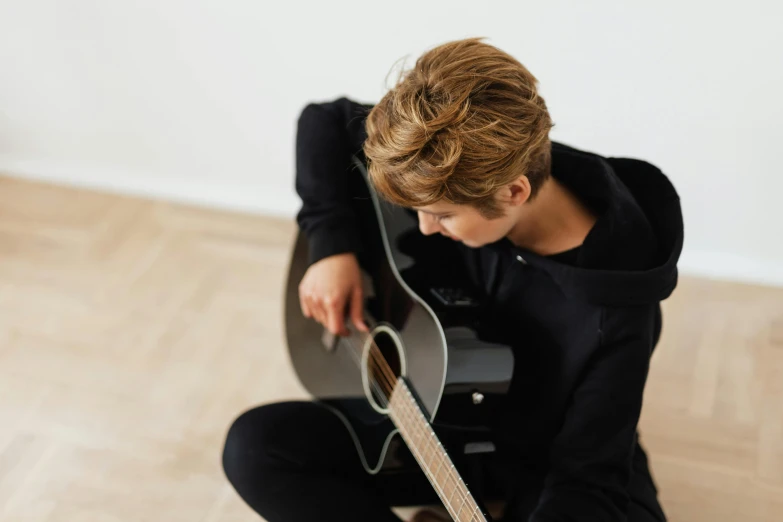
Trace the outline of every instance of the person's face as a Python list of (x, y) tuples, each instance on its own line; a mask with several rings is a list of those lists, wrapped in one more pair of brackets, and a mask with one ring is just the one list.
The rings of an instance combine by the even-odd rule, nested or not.
[(528, 199), (530, 192), (530, 187), (527, 178), (523, 176), (520, 180), (502, 189), (496, 196), (505, 214), (499, 218), (487, 219), (474, 207), (469, 205), (459, 205), (443, 201), (422, 207), (413, 208), (418, 212), (420, 232), (425, 235), (439, 233), (454, 240), (463, 242), (466, 246), (477, 248), (498, 241), (507, 235), (523, 216), (522, 206)]
[(482, 216), (474, 207), (467, 205), (460, 205), (444, 202), (439, 202), (434, 204), (417, 208), (420, 232), (425, 235), (439, 233), (454, 240), (463, 242), (467, 246), (475, 248), (497, 241), (506, 236), (513, 225), (512, 218), (508, 213), (502, 217), (490, 220)]

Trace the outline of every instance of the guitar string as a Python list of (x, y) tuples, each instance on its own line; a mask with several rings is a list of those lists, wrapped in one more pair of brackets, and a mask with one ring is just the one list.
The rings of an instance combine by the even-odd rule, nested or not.
[[(371, 360), (380, 371), (380, 376), (384, 379), (380, 382), (384, 392), (388, 393), (388, 397), (389, 403), (398, 379), (389, 366), (373, 338), (371, 341), (370, 352)], [(459, 512), (461, 512), (465, 502), (469, 499), (476, 503), (460, 476), (458, 474), (455, 478), (450, 469), (449, 471), (446, 484), (448, 484), (448, 479), (452, 479), (455, 483), (456, 488), (452, 492), (451, 498), (458, 489), (460, 491), (458, 500), (463, 500)], [(407, 401), (403, 401), (401, 406), (409, 419), (414, 420), (406, 413), (417, 414), (412, 408), (415, 405), (409, 405)], [(361, 344), (350, 335), (347, 340), (361, 352)], [(388, 399), (381, 392), (380, 397), (383, 399)], [(468, 522), (472, 521), (475, 516), (475, 508), (474, 513)], [(447, 504), (451, 505), (451, 499), (450, 497)], [(425, 463), (429, 466), (430, 463), (425, 460)], [(378, 393), (378, 386), (374, 388)], [(437, 475), (434, 482), (438, 482)], [(366, 334), (368, 338), (372, 334)], [(376, 384), (375, 380), (372, 384)], [(421, 430), (417, 430), (420, 434)]]
[[(412, 452), (418, 456), (418, 460), (425, 460), (421, 454), (418, 447), (414, 436), (410, 431), (410, 414), (403, 405), (397, 410), (393, 410), (392, 415), (400, 421), (405, 421), (399, 423), (400, 431), (404, 438), (408, 440)], [(424, 466), (424, 472), (429, 476), (431, 484), (435, 487), (444, 505), (451, 516), (455, 514), (446, 497), (446, 493), (437, 476), (433, 474), (429, 466)]]
[[(399, 397), (403, 393), (407, 394), (410, 401), (401, 398), (394, 403), (399, 407), (392, 409), (392, 414), (402, 421), (398, 424), (401, 430), (411, 441), (411, 449), (419, 456), (419, 461), (425, 464), (424, 472), (432, 478), (431, 482), (439, 492), (444, 504), (456, 521), (462, 521), (462, 514), (471, 513), (471, 517), (467, 522), (475, 519), (478, 506), (447, 454), (437, 451), (443, 448), (415, 402), (411, 393), (404, 381), (400, 380), (398, 384), (398, 389), (394, 392)], [(425, 450), (432, 444), (433, 437), (439, 443), (434, 448), (434, 455), (439, 463), (437, 472), (432, 471), (432, 460)], [(440, 480), (440, 468), (444, 463), (448, 466), (445, 481)], [(471, 510), (463, 512), (465, 504), (469, 501), (476, 507)], [(448, 498), (445, 490), (453, 480), (453, 485)], [(423, 439), (425, 446), (422, 450), (418, 447)], [(429, 432), (421, 426), (430, 427)], [(459, 510), (455, 507), (459, 502)]]
[[(384, 392), (380, 388), (378, 383), (374, 378), (371, 385), (382, 403), (386, 398)], [(360, 355), (353, 350), (348, 350), (353, 360), (356, 364), (360, 370), (362, 366)], [(355, 346), (352, 341), (348, 340), (351, 345), (351, 348), (358, 348), (359, 353), (361, 351), (361, 347)], [(381, 406), (385, 408), (387, 404), (381, 404)]]
[[(371, 349), (372, 362), (383, 372), (384, 381), (380, 384), (385, 385), (384, 390), (391, 397), (398, 378), (394, 375), (385, 358), (380, 351), (373, 339)], [(356, 348), (362, 349), (355, 344), (355, 340), (349, 337), (349, 341), (354, 344), (355, 349)], [(407, 406), (407, 402), (402, 404)], [(415, 407), (414, 403), (411, 407)]]
[[(387, 363), (385, 370), (377, 361), (381, 360), (385, 361), (373, 337), (370, 351), (370, 360), (381, 372), (380, 376), (384, 378), (383, 382), (372, 378), (372, 382), (376, 392), (381, 400), (387, 402), (380, 405), (385, 408), (388, 404), (388, 400), (387, 393), (390, 398), (396, 378)], [(346, 339), (358, 353), (351, 352), (355, 362), (361, 367), (360, 355), (362, 350), (362, 344), (351, 336)], [(372, 334), (366, 334), (368, 338)], [(382, 387), (380, 390), (379, 385)]]
[[(416, 416), (415, 404), (411, 405), (406, 400), (399, 403), (399, 408), (391, 409), (393, 414), (403, 420), (408, 420), (404, 423), (400, 423), (399, 427), (410, 439), (414, 443), (412, 448), (422, 461), (428, 465), (423, 467), (425, 472), (433, 479), (431, 483), (435, 486), (444, 502), (451, 514), (457, 513), (451, 505), (451, 501), (455, 493), (459, 493), (457, 500), (462, 500), (461, 510), (470, 493), (465, 490), (464, 482), (453, 476), (452, 469), (448, 470), (445, 483), (442, 485), (439, 479), (439, 472), (436, 476), (429, 468), (430, 463), (421, 454), (415, 446), (415, 441), (407, 427), (414, 419), (411, 415)], [(394, 386), (398, 382), (404, 386), (404, 382), (398, 380), (392, 371), (373, 339), (370, 350), (372, 361), (380, 369), (385, 391), (389, 394), (389, 404), (393, 400)], [(447, 499), (442, 486), (448, 486), (449, 479), (453, 480), (455, 487), (451, 492), (451, 497)], [(346, 339), (357, 351), (361, 351), (361, 342), (356, 340), (352, 336)], [(421, 436), (421, 429), (415, 429), (415, 423), (413, 425), (417, 435)], [(440, 464), (446, 462), (441, 454)], [(354, 353), (354, 361), (358, 359)]]
[[(448, 463), (451, 467), (447, 476), (447, 486), (449, 477), (453, 479), (457, 488), (453, 489), (449, 498), (447, 499), (439, 481), (439, 472), (434, 474), (431, 470), (425, 467), (424, 471), (433, 479), (432, 483), (440, 493), (441, 499), (445, 499), (444, 505), (451, 515), (456, 521), (467, 522), (471, 522), (478, 516), (480, 521), (484, 515), (479, 511), (479, 507), (461, 479), (457, 473), (456, 478), (452, 472), (455, 471), (453, 465), (447, 455), (440, 454), (440, 462), (438, 470), (443, 463)], [(407, 402), (403, 401), (401, 407), (398, 411), (402, 411), (406, 418), (413, 421), (417, 417), (423, 417), (421, 411), (409, 406)], [(471, 513), (471, 517), (466, 521), (462, 521), (461, 514), (468, 499), (472, 502), (475, 507), (469, 512), (465, 510), (465, 514)], [(407, 434), (413, 443), (412, 450), (418, 454), (421, 460), (426, 460), (417, 447), (415, 438), (411, 434)], [(451, 501), (458, 489), (460, 489), (457, 500), (461, 500), (460, 507), (457, 511)], [(415, 422), (411, 424), (419, 437), (423, 436), (426, 438), (427, 433), (422, 431)], [(405, 392), (412, 400), (412, 395), (408, 389), (404, 387)], [(408, 424), (405, 424), (405, 431), (407, 432)], [(429, 442), (425, 443), (428, 447)], [(482, 519), (486, 522), (486, 518)]]

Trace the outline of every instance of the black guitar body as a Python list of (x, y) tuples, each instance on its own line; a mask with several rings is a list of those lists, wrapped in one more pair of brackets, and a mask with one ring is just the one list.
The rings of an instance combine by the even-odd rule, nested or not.
[[(494, 443), (486, 417), (508, 390), (513, 369), (513, 356), (509, 347), (481, 341), (476, 334), (482, 308), (455, 258), (455, 242), (439, 235), (426, 237), (419, 232), (417, 219), (411, 212), (380, 200), (368, 185), (364, 163), (354, 156), (351, 202), (358, 221), (363, 248), (358, 257), (365, 279), (365, 317), (375, 342), (397, 374), (402, 375), (413, 390), (425, 414), (450, 455), (494, 452)], [(303, 316), (299, 305), (298, 286), (308, 267), (308, 242), (301, 231), (295, 242), (288, 275), (285, 304), (285, 326), (290, 358), (297, 374), (306, 390), (341, 418), (354, 439), (362, 462), (369, 473), (392, 472), (418, 466), (379, 401), (373, 399), (368, 380), (363, 378), (362, 367), (366, 364), (367, 338), (352, 330), (352, 336), (334, 338), (318, 323)]]

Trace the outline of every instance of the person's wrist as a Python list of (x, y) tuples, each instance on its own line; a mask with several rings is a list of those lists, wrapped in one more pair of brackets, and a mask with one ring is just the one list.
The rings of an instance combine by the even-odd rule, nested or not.
[(309, 237), (309, 257), (310, 265), (325, 258), (340, 254), (349, 253), (356, 254), (361, 248), (357, 235), (352, 228), (347, 227), (339, 230), (325, 229), (317, 229), (310, 232)]

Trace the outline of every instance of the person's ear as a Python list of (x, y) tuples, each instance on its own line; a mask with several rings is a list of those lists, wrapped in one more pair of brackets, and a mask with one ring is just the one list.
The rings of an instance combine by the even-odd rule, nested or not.
[(513, 206), (525, 204), (529, 200), (531, 193), (531, 188), (529, 180), (526, 176), (523, 175), (506, 186), (504, 190), (507, 202)]

